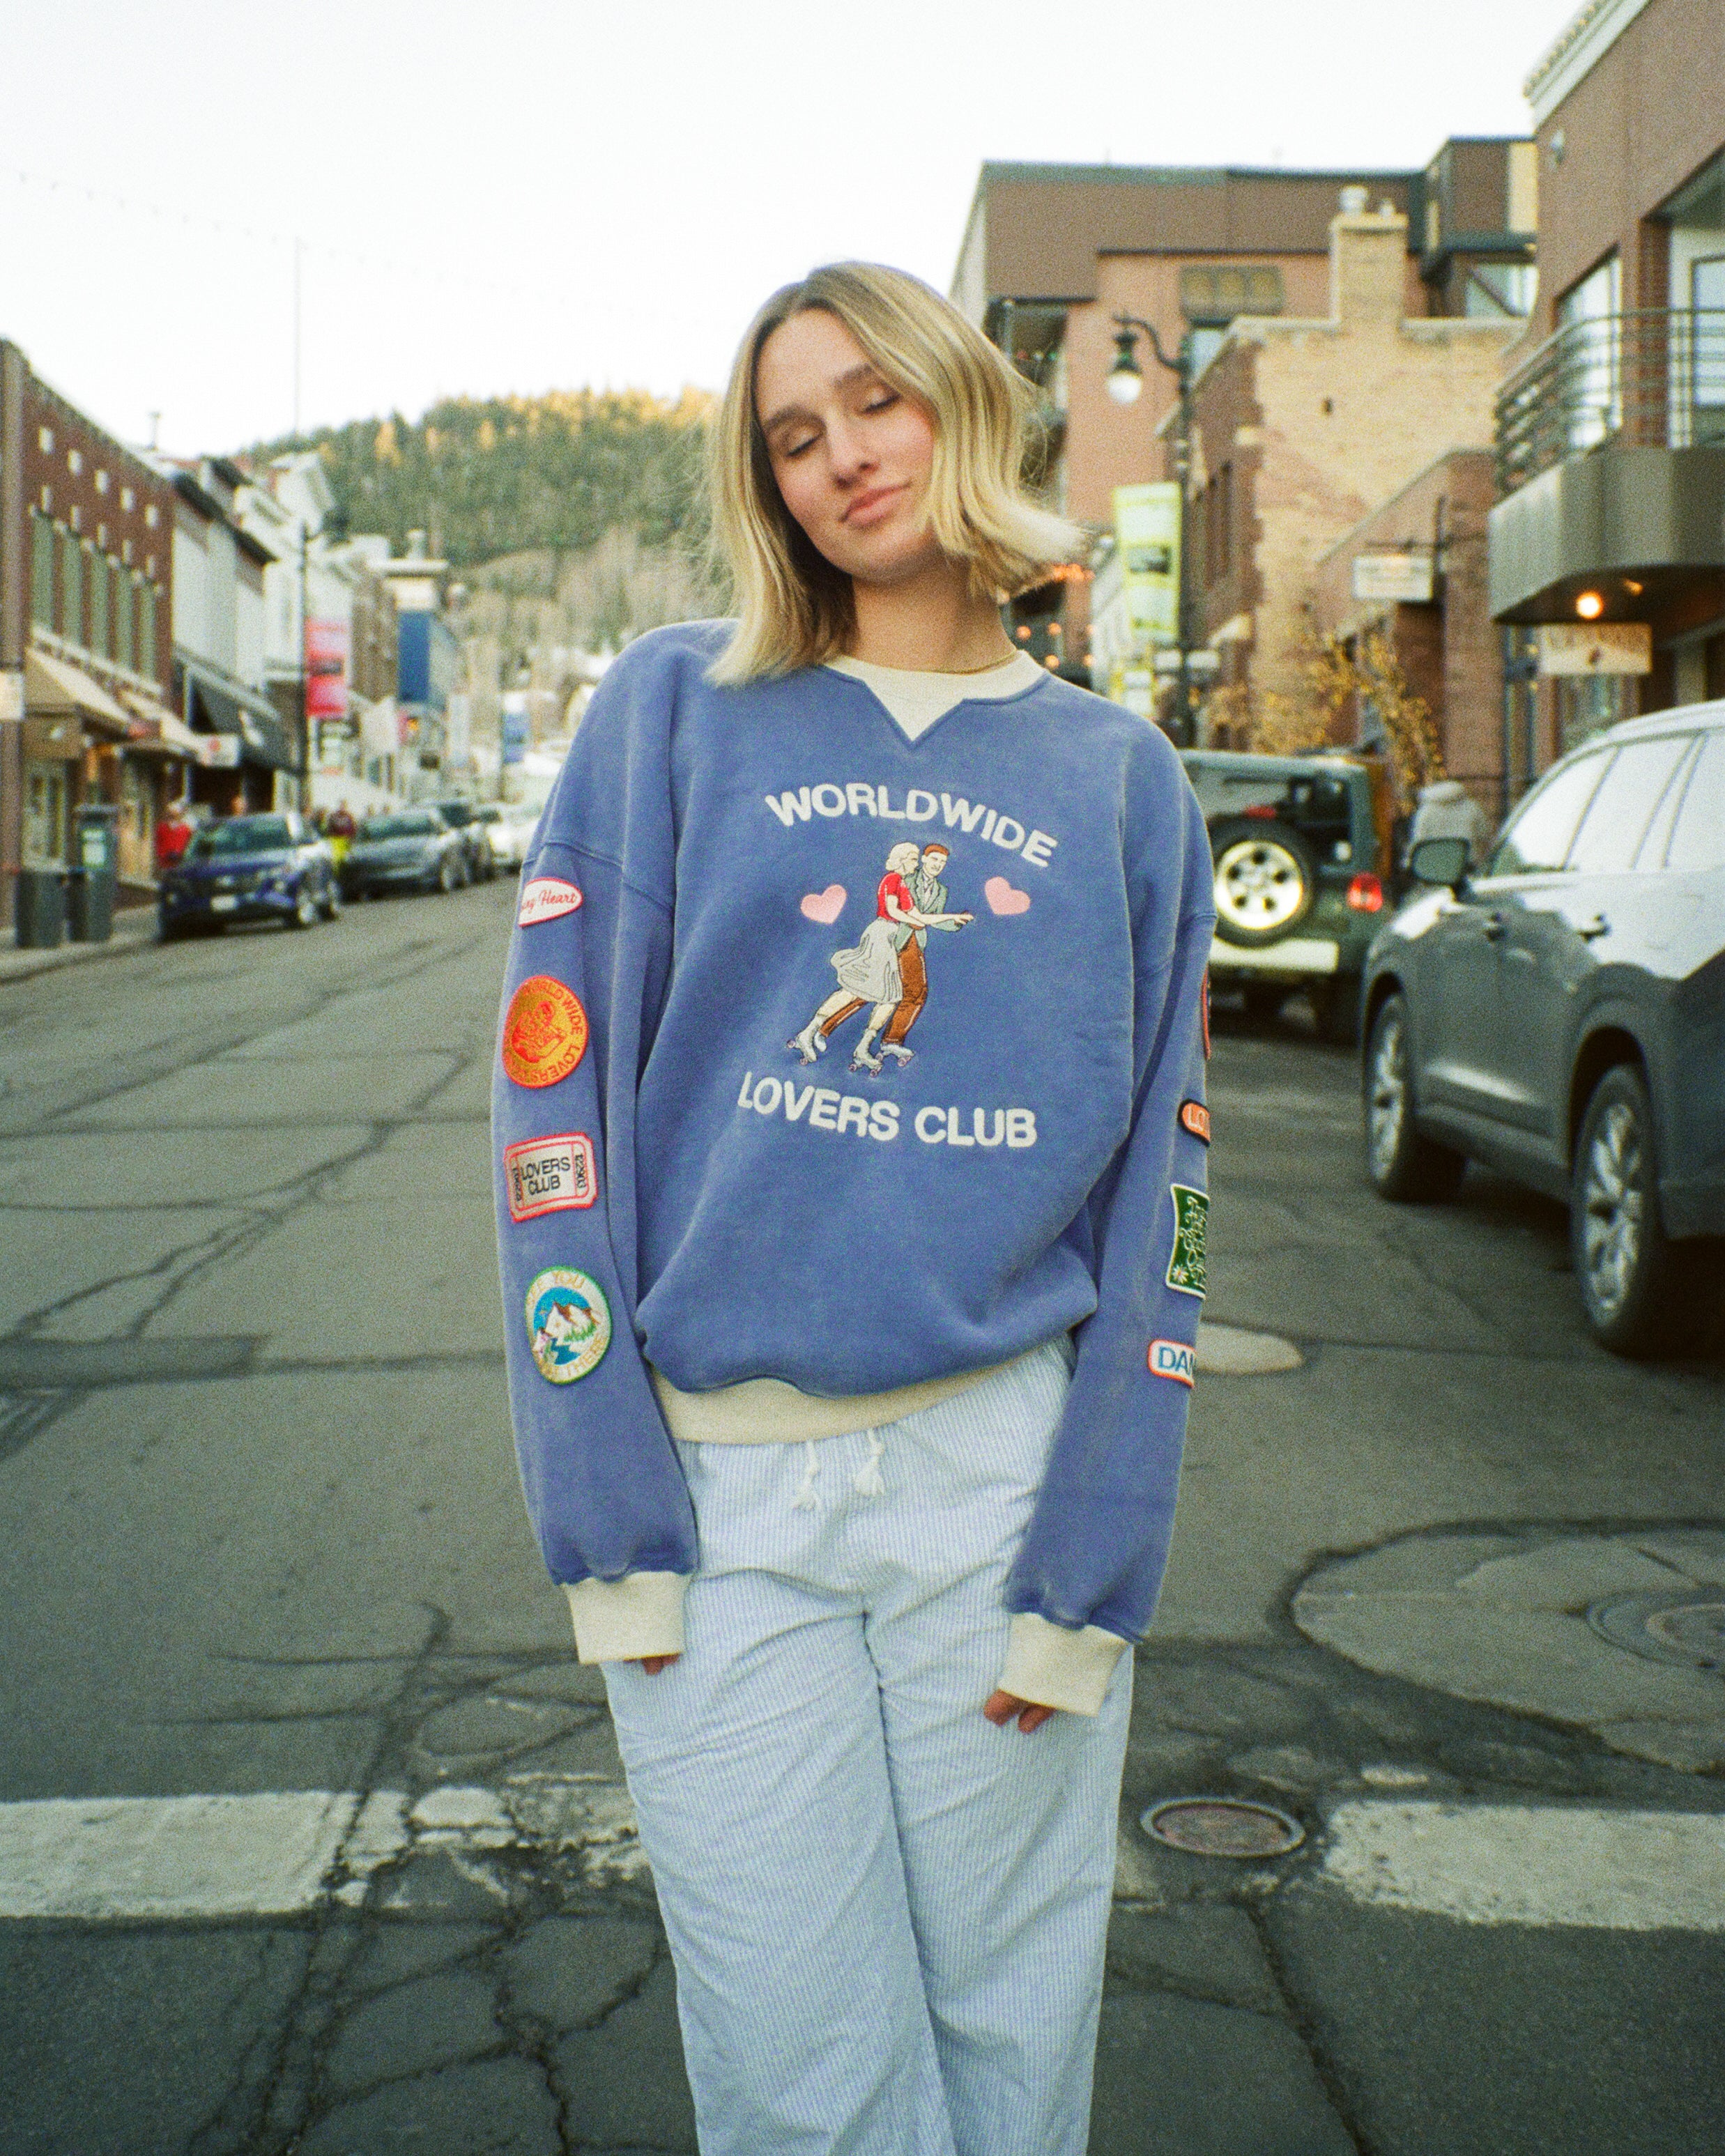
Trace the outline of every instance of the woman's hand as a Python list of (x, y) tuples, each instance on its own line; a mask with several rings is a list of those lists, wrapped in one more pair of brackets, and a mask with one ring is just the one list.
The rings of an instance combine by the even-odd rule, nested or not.
[(1021, 1733), (1030, 1733), (1050, 1718), (1056, 1710), (1027, 1702), (1003, 1690), (996, 1689), (983, 1705), (983, 1712), (995, 1726), (1004, 1727), (1015, 1717)]
[(649, 1676), (655, 1676), (680, 1658), (677, 1654), (663, 1654), (624, 1659), (639, 1662), (644, 1673)]

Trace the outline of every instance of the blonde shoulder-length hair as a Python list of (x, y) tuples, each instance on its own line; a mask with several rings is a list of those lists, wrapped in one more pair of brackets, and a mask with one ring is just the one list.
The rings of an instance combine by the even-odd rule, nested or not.
[(819, 664), (840, 653), (855, 623), (851, 579), (819, 554), (783, 506), (756, 408), (755, 379), (762, 348), (773, 332), (798, 312), (823, 310), (845, 326), (885, 379), (930, 413), (935, 437), (927, 506), (929, 530), (944, 553), (966, 565), (977, 596), (1004, 599), (1041, 581), (1049, 566), (1072, 560), (1084, 544), (1079, 529), (1029, 500), (1020, 476), (1036, 423), (1032, 388), (994, 346), (937, 292), (909, 274), (880, 264), (848, 262), (824, 266), (773, 295), (755, 317), (740, 346), (711, 439), (709, 476), (713, 550), (731, 587), (737, 626), (709, 677), (731, 685)]

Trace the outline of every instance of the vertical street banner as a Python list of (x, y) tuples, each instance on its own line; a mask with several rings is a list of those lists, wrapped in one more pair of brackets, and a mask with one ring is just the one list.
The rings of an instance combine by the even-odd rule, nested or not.
[(1115, 531), (1133, 643), (1139, 648), (1178, 644), (1178, 604), (1181, 508), (1179, 485), (1171, 480), (1117, 487), (1112, 495)]
[(306, 716), (315, 721), (346, 718), (348, 715), (347, 675), (350, 649), (350, 626), (345, 619), (311, 617), (305, 623), (305, 667), (306, 680)]

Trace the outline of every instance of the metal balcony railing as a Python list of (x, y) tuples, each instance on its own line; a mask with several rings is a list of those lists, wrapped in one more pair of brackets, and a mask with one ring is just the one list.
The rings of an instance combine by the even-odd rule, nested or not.
[(1501, 499), (1568, 458), (1609, 442), (1672, 449), (1725, 444), (1725, 310), (1649, 310), (1591, 317), (1563, 326), (1546, 340), (1499, 394), (1496, 409), (1496, 483)]

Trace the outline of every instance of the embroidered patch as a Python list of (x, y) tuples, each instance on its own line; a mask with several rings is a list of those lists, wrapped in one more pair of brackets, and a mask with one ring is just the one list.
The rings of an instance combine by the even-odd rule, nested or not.
[(525, 927), (560, 917), (578, 909), (584, 903), (581, 889), (566, 880), (544, 876), (530, 880), (522, 889), (517, 918), (519, 925)]
[(1163, 1339), (1156, 1339), (1149, 1344), (1147, 1364), (1152, 1374), (1192, 1387), (1194, 1383), (1194, 1349), (1181, 1342)]
[(1188, 1100), (1182, 1102), (1178, 1112), (1178, 1122), (1187, 1132), (1206, 1145), (1209, 1143), (1211, 1132), (1210, 1113), (1205, 1104), (1194, 1100)]
[(1173, 1239), (1166, 1276), (1167, 1284), (1177, 1291), (1202, 1298), (1205, 1293), (1207, 1215), (1209, 1199), (1205, 1193), (1183, 1185), (1170, 1185), (1174, 1204), (1175, 1219)]
[(585, 1134), (576, 1132), (526, 1140), (507, 1147), (503, 1154), (509, 1213), (516, 1223), (560, 1209), (583, 1209), (593, 1205), (597, 1194), (596, 1160), (593, 1143)]
[(603, 1358), (611, 1340), (611, 1317), (603, 1292), (589, 1276), (572, 1268), (550, 1268), (535, 1276), (526, 1297), (526, 1320), (531, 1351), (540, 1373), (553, 1384), (571, 1383), (590, 1373)]
[(534, 976), (523, 982), (511, 998), (502, 1027), (501, 1060), (506, 1074), (518, 1086), (537, 1088), (557, 1083), (575, 1070), (585, 1052), (588, 1037), (588, 1019), (580, 1001), (565, 984), (548, 976)]
[(1201, 1032), (1203, 1056), (1207, 1062), (1211, 1057), (1210, 1000), (1209, 977), (1207, 968), (1203, 977), (1201, 989)]

